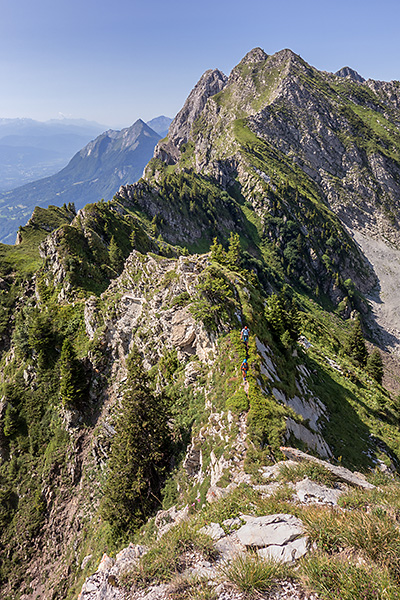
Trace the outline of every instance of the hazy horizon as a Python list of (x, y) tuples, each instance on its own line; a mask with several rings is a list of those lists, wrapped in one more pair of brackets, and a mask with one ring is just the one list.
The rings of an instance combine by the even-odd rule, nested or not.
[(284, 48), (289, 48), (320, 70), (335, 72), (343, 66), (350, 66), (367, 79), (400, 80), (399, 54), (400, 38), (397, 33), (400, 5), (392, 0), (384, 0), (379, 5), (369, 0), (349, 3), (342, 0), (326, 6), (315, 0), (300, 3), (290, 0), (283, 4), (251, 0), (245, 5), (237, 0), (192, 4), (177, 0), (167, 3), (156, 0), (147, 1), (115, 0), (112, 4), (104, 0), (87, 0), (83, 3), (76, 0), (61, 0), (57, 3), (47, 0), (32, 3), (27, 0), (16, 0), (12, 3), (4, 3), (0, 25), (0, 80), (3, 92), (0, 97), (0, 118), (29, 118), (40, 121), (55, 119), (61, 114), (68, 118), (94, 121), (116, 129), (127, 127), (140, 118), (146, 122), (159, 115), (176, 116), (192, 88), (207, 69), (216, 68), (228, 74), (249, 50), (259, 45), (270, 55)]

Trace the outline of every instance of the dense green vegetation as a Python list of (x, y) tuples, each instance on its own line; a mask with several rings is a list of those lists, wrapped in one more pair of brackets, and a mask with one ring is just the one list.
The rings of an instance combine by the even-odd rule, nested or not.
[(167, 425), (168, 415), (163, 398), (154, 394), (151, 389), (143, 368), (141, 357), (137, 349), (133, 349), (127, 360), (127, 380), (124, 386), (122, 401), (115, 428), (116, 432), (111, 447), (107, 479), (104, 489), (101, 508), (104, 519), (109, 522), (115, 538), (126, 538), (150, 517), (154, 509), (159, 503), (159, 493), (168, 457), (167, 451), (169, 435)]

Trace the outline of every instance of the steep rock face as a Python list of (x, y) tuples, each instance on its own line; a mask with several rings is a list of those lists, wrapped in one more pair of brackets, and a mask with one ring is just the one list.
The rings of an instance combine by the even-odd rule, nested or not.
[[(367, 80), (366, 84), (381, 100), (390, 107), (391, 104), (395, 109), (400, 109), (400, 81), (390, 81), (390, 82), (371, 80)], [(399, 126), (399, 120), (397, 117), (396, 121)]]
[(398, 161), (376, 151), (368, 154), (357, 142), (357, 130), (345, 117), (321, 97), (316, 98), (314, 93), (295, 80), (286, 84), (284, 104), (286, 113), (284, 121), (280, 115), (283, 105), (279, 106), (274, 110), (269, 106), (250, 119), (249, 124), (256, 135), (278, 148), (285, 155), (291, 158), (317, 184), (331, 207), (348, 226), (375, 233), (377, 237), (387, 236), (394, 243), (399, 244), (400, 236), (396, 224), (387, 218), (389, 204), (399, 210), (398, 203), (400, 169)]
[(188, 219), (185, 214), (178, 210), (173, 205), (169, 205), (158, 195), (156, 191), (150, 191), (139, 182), (137, 184), (122, 186), (119, 190), (116, 196), (122, 203), (130, 205), (138, 206), (146, 211), (150, 218), (162, 218), (168, 226), (168, 230), (164, 237), (171, 243), (178, 243), (188, 239), (197, 239), (201, 237), (203, 228), (200, 223), (192, 219)]
[[(141, 181), (135, 184), (121, 187), (115, 197), (122, 206), (142, 210), (152, 219), (162, 224), (162, 233), (165, 240), (172, 244), (182, 244), (193, 243), (206, 235), (210, 224), (205, 217), (207, 210), (199, 202), (197, 215), (193, 215), (187, 202), (182, 206), (174, 199), (166, 198), (157, 184), (154, 188)], [(215, 228), (226, 235), (226, 231), (232, 231), (241, 225), (241, 215), (232, 203), (226, 202), (220, 197), (215, 197), (213, 207), (214, 214), (219, 216), (213, 223)]]
[(63, 234), (62, 230), (58, 228), (52, 235), (47, 237), (41, 245), (39, 249), (41, 258), (45, 260), (49, 269), (49, 276), (50, 274), (55, 285), (63, 284), (63, 288), (66, 292), (70, 287), (67, 282), (67, 276), (64, 263), (60, 260), (59, 249)]
[(345, 78), (347, 77), (355, 81), (360, 83), (364, 83), (366, 81), (365, 80), (359, 73), (347, 66), (346, 66), (335, 72), (335, 75), (341, 77)]
[(225, 75), (217, 69), (211, 70), (205, 72), (190, 94), (182, 109), (175, 118), (169, 128), (168, 139), (167, 143), (163, 142), (157, 145), (155, 152), (155, 156), (170, 164), (175, 163), (179, 156), (179, 151), (182, 145), (188, 141), (191, 129), (195, 121), (203, 110), (208, 98), (219, 92), (225, 86), (227, 79)]

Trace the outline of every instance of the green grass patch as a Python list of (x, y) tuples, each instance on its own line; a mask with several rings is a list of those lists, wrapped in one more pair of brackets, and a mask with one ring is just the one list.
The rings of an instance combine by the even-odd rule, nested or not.
[(244, 593), (249, 598), (259, 597), (260, 594), (268, 592), (278, 580), (287, 578), (289, 572), (289, 568), (281, 562), (271, 559), (264, 559), (255, 554), (249, 554), (244, 556), (239, 555), (238, 557), (231, 560), (228, 564), (221, 567), (221, 571), (225, 578), (236, 587), (239, 591)]
[(135, 584), (139, 586), (145, 586), (150, 583), (171, 581), (173, 577), (182, 572), (191, 565), (191, 554), (195, 553), (207, 560), (215, 560), (218, 554), (215, 549), (211, 538), (193, 529), (187, 521), (183, 521), (178, 525), (170, 529), (140, 560), (137, 565), (126, 577), (125, 584)]

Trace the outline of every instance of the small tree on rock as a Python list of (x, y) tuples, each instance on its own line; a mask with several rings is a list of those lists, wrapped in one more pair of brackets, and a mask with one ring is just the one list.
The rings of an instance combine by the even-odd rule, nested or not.
[(60, 360), (60, 395), (63, 405), (69, 408), (76, 408), (81, 404), (86, 386), (85, 374), (83, 366), (76, 356), (71, 340), (67, 337), (63, 343)]
[(298, 312), (296, 306), (293, 301), (286, 298), (283, 291), (278, 295), (273, 293), (268, 299), (265, 308), (265, 317), (268, 325), (276, 339), (279, 340), (284, 347), (289, 349), (295, 345), (300, 333), (300, 325)]
[(124, 258), (122, 253), (115, 240), (115, 236), (112, 236), (109, 247), (109, 258), (111, 267), (118, 273), (122, 270), (124, 263)]
[(230, 236), (228, 249), (227, 254), (227, 262), (229, 267), (233, 270), (239, 270), (241, 266), (241, 252), (240, 239), (239, 234), (231, 232)]
[(218, 241), (216, 237), (215, 237), (211, 246), (210, 247), (211, 259), (219, 263), (220, 264), (225, 264), (226, 262), (226, 253), (222, 245)]

